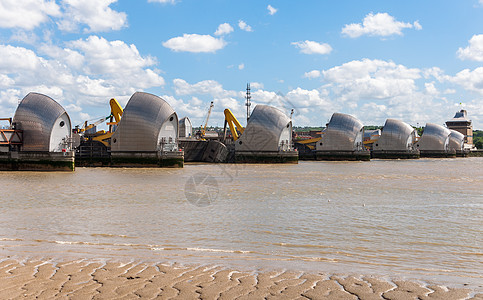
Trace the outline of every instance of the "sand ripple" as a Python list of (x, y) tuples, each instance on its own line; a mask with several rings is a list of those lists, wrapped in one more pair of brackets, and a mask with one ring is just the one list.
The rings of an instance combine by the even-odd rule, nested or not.
[(453, 289), (437, 285), (428, 285), (407, 281), (389, 281), (372, 277), (332, 276), (320, 273), (310, 274), (299, 272), (281, 271), (251, 272), (232, 270), (217, 266), (182, 266), (174, 264), (162, 264), (106, 262), (81, 260), (62, 262), (56, 262), (45, 260), (29, 260), (21, 261), (9, 259), (0, 262), (0, 299), (56, 299), (60, 298), (77, 299), (130, 299), (134, 298), (151, 299), (396, 299), (483, 299), (483, 294), (472, 295), (470, 289)]

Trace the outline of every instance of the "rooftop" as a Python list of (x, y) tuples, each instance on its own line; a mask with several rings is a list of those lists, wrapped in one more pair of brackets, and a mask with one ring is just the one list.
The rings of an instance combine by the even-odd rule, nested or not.
[(458, 112), (456, 112), (455, 116), (451, 119), (446, 122), (470, 122), (472, 121), (467, 118), (467, 112), (466, 110), (462, 110)]

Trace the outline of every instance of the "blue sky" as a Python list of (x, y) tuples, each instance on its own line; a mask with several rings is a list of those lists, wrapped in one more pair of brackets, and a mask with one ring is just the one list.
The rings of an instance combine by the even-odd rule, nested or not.
[(223, 109), (230, 108), (244, 124), (245, 117), (244, 96), (247, 82), (251, 83), (253, 104), (269, 104), (278, 107), (288, 114), (294, 109), (293, 122), (295, 126), (323, 126), (334, 112), (350, 113), (367, 125), (383, 125), (386, 118), (397, 118), (414, 125), (424, 126), (427, 122), (442, 124), (461, 108), (467, 109), (476, 129), (483, 129), (483, 0), (445, 1), (305, 1), (151, 0), (0, 0), (0, 117), (13, 116), (19, 100), (32, 91), (43, 93), (55, 99), (66, 108), (74, 125), (109, 114), (108, 100), (113, 97), (125, 105), (134, 91), (146, 91), (160, 96), (173, 106), (180, 118), (188, 115), (196, 127), (202, 123), (211, 101), (215, 103), (210, 125), (223, 126)]

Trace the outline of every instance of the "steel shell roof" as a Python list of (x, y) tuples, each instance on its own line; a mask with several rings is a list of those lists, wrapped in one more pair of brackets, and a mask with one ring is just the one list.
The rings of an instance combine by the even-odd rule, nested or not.
[(393, 151), (402, 151), (411, 150), (416, 134), (415, 129), (408, 124), (402, 121), (395, 119), (387, 119), (381, 133), (379, 140), (374, 143), (373, 148), (374, 150)]
[(459, 151), (463, 150), (464, 146), (464, 138), (465, 138), (464, 134), (454, 130), (450, 130), (449, 143), (449, 148), (450, 150), (455, 149), (453, 150)]
[(422, 135), (418, 143), (419, 150), (430, 151), (444, 151), (448, 150), (449, 137), (450, 133), (451, 133), (449, 129), (443, 126), (436, 124), (431, 123), (427, 123)]
[(317, 150), (330, 150), (351, 151), (356, 150), (357, 142), (362, 142), (362, 134), (363, 124), (356, 118), (348, 114), (334, 113), (331, 118), (323, 135), (321, 140), (316, 147)]
[(61, 105), (51, 98), (42, 94), (31, 92), (23, 98), (16, 111), (13, 120), (17, 125), (17, 129), (23, 130), (23, 143), (22, 150), (27, 151), (50, 151), (50, 144), (51, 134), (56, 121), (65, 113), (70, 124), (65, 124), (70, 129), (71, 128), (70, 119), (65, 110)]
[(247, 125), (239, 140), (235, 143), (236, 151), (279, 151), (280, 138), (284, 129), (290, 128), (290, 134), (292, 124), (290, 118), (284, 114), (281, 110), (271, 106), (263, 105), (258, 104), (254, 109), (250, 117)]
[(173, 118), (175, 119), (176, 127), (178, 124), (178, 118), (175, 112), (169, 104), (164, 99), (152, 94), (141, 92), (136, 92), (131, 97), (125, 108), (119, 125), (111, 139), (111, 151), (134, 151), (138, 152), (147, 151), (157, 151), (158, 147), (158, 137), (163, 124)]

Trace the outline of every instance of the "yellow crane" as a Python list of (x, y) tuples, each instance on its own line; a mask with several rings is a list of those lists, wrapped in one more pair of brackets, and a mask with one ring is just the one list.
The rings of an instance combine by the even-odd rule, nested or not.
[(118, 125), (118, 124), (120, 121), (123, 114), (123, 110), (122, 108), (116, 99), (112, 98), (109, 103), (110, 103), (111, 111), (111, 116), (114, 117), (115, 121), (116, 122), (112, 122), (112, 120), (109, 125)]
[[(78, 128), (74, 129), (74, 133), (84, 133), (84, 138), (91, 139), (95, 141), (99, 141), (107, 147), (111, 147), (110, 146), (109, 140), (113, 134), (115, 130), (114, 126), (118, 125), (122, 117), (123, 113), (123, 109), (119, 103), (116, 99), (112, 98), (109, 102), (111, 109), (111, 113), (109, 116), (101, 118), (93, 123), (88, 125), (88, 121), (85, 121), (83, 127), (79, 129)], [(86, 137), (86, 131), (87, 131), (109, 119), (111, 121), (105, 124), (109, 125), (109, 131), (107, 132), (103, 130), (90, 134)]]
[[(116, 99), (112, 98), (111, 100), (110, 98), (111, 115), (110, 116), (111, 120), (106, 124), (109, 125), (109, 132), (105, 133), (101, 131), (101, 135), (100, 135), (93, 137), (93, 140), (98, 141), (102, 143), (107, 147), (110, 147), (110, 139), (112, 136), (115, 130), (113, 130), (113, 126), (117, 126), (119, 123), (121, 119), (123, 114), (123, 110), (122, 108)], [(114, 122), (113, 123), (112, 118), (114, 118)]]
[(226, 125), (228, 124), (233, 137), (233, 140), (236, 141), (244, 131), (244, 128), (239, 122), (233, 114), (230, 109), (225, 109), (224, 112), (225, 117), (224, 128), (224, 135), (226, 139)]
[(205, 137), (207, 125), (211, 114), (212, 109), (214, 105), (214, 103), (215, 102), (211, 101), (210, 105), (205, 121), (204, 126), (202, 125), (200, 129), (200, 138), (203, 139)]
[[(106, 117), (103, 117), (90, 124), (88, 124), (88, 121), (85, 121), (80, 129), (74, 129), (79, 133), (85, 132), (95, 127), (105, 121), (109, 119), (110, 117), (110, 115)], [(77, 125), (76, 128), (78, 127)]]

